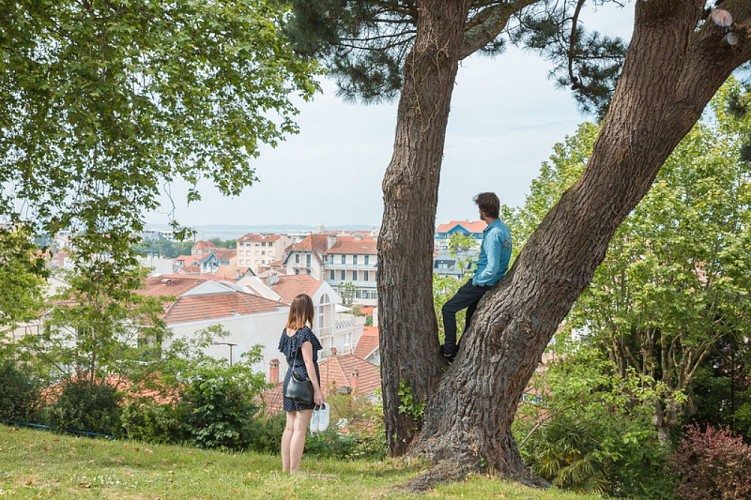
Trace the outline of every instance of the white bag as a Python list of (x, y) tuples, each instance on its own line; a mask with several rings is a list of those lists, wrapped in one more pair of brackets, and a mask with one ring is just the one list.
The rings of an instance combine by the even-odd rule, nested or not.
[(321, 405), (316, 407), (313, 412), (310, 423), (310, 429), (311, 433), (323, 432), (328, 428), (330, 421), (330, 408), (325, 403)]

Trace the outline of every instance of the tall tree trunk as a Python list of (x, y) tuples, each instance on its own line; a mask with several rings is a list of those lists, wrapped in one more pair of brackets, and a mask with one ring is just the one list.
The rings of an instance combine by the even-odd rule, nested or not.
[(468, 9), (468, 0), (432, 1), (420, 1), (416, 40), (405, 64), (403, 86), (399, 103), (394, 151), (383, 181), (384, 203), (383, 223), (378, 240), (379, 270), (378, 277), (380, 338), (382, 382), (388, 444), (392, 454), (403, 454), (417, 430), (417, 423), (408, 412), (400, 412), (399, 387), (408, 387), (416, 401), (425, 401), (434, 390), (445, 366), (438, 357), (437, 325), (433, 310), (432, 283), (433, 240), (439, 178), (451, 99), (459, 59), (458, 54)]
[[(529, 240), (510, 272), (481, 302), (470, 330), (462, 340), (459, 356), (442, 379), (426, 409), (422, 431), (411, 451), (442, 463), (441, 474), (446, 475), (446, 464), (455, 464), (464, 471), (489, 466), (502, 473), (526, 482), (536, 482), (521, 460), (510, 429), (521, 396), (555, 330), (592, 277), (605, 254), (616, 228), (648, 191), (662, 164), (685, 134), (693, 127), (711, 97), (737, 66), (751, 58), (748, 26), (736, 26), (740, 36), (739, 45), (731, 46), (723, 40), (726, 32), (710, 21), (695, 31), (703, 12), (704, 0), (637, 0), (635, 29), (616, 92), (585, 172), (549, 213)], [(722, 5), (736, 16), (736, 21), (747, 21), (751, 12), (747, 2), (728, 0)]]

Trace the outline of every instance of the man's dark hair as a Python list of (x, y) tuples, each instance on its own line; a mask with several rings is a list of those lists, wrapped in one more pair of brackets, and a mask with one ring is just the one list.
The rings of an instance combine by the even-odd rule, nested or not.
[(492, 192), (483, 192), (475, 196), (473, 200), (481, 211), (488, 217), (495, 219), (499, 217), (500, 202), (498, 196)]

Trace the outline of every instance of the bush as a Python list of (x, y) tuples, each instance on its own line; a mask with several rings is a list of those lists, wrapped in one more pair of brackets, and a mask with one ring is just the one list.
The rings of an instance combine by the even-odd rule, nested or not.
[(62, 391), (57, 400), (48, 408), (49, 422), (61, 430), (70, 431), (82, 431), (102, 434), (121, 435), (120, 412), (119, 404), (122, 397), (114, 388), (106, 384), (91, 384), (88, 380), (69, 380), (63, 383)]
[(354, 437), (347, 435), (341, 435), (335, 425), (331, 425), (325, 431), (309, 435), (306, 441), (305, 450), (306, 454), (322, 458), (333, 458), (340, 459), (349, 458), (356, 453), (357, 443)]
[(32, 421), (39, 407), (40, 399), (39, 385), (32, 375), (14, 362), (6, 361), (0, 365), (0, 420), (11, 421)]
[(252, 441), (253, 435), (253, 417), (260, 408), (251, 400), (256, 393), (245, 384), (247, 374), (243, 367), (242, 366), (205, 368), (180, 388), (180, 401), (177, 408), (182, 414), (182, 428), (193, 444), (203, 448), (219, 448), (237, 450), (247, 448)]
[(158, 403), (153, 400), (142, 399), (126, 404), (122, 412), (121, 419), (124, 435), (128, 438), (151, 443), (180, 443), (186, 441), (187, 437), (183, 429), (181, 419), (182, 415), (175, 405)]
[(680, 475), (680, 481), (676, 491), (679, 498), (688, 499), (720, 498), (725, 499), (743, 499), (751, 497), (751, 476), (747, 473), (751, 467), (751, 446), (744, 444), (741, 437), (733, 436), (728, 429), (716, 429), (708, 425), (703, 433), (698, 426), (691, 425), (686, 428), (686, 433), (678, 448), (671, 458), (671, 468)]
[(284, 411), (269, 416), (260, 414), (253, 419), (251, 427), (250, 440), (247, 447), (252, 450), (260, 453), (279, 454), (282, 436), (286, 422), (286, 416)]

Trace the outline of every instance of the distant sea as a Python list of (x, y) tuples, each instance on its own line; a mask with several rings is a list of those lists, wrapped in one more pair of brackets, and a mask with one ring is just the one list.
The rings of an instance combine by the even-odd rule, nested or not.
[[(314, 226), (290, 224), (282, 225), (207, 225), (189, 226), (196, 231), (195, 240), (203, 240), (215, 238), (225, 239), (235, 239), (248, 233), (270, 233), (274, 234), (289, 233), (307, 233), (320, 230), (320, 226)], [(337, 226), (324, 226), (325, 230), (339, 231), (344, 230), (355, 231), (376, 229), (376, 226), (362, 225), (339, 225)], [(150, 224), (145, 225), (147, 230), (156, 230), (167, 231), (171, 229), (167, 224)]]

